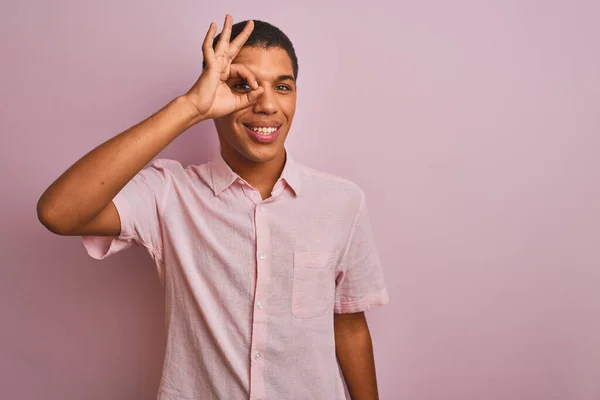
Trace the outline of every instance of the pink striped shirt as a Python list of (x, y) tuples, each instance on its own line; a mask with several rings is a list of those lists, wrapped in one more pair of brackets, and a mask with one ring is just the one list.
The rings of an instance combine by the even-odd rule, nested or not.
[(222, 400), (255, 399), (331, 400), (346, 399), (343, 381), (336, 359), (332, 313), (349, 313), (363, 311), (388, 301), (382, 270), (373, 240), (363, 191), (351, 182), (310, 169), (289, 158), (270, 198), (262, 200), (260, 193), (231, 170), (220, 156), (214, 162), (185, 168), (173, 160), (156, 160), (136, 176), (113, 200), (120, 215), (122, 229), (120, 237), (84, 237), (83, 242), (90, 256), (100, 259), (135, 244), (143, 246), (154, 259), (166, 298), (167, 344), (158, 399)]

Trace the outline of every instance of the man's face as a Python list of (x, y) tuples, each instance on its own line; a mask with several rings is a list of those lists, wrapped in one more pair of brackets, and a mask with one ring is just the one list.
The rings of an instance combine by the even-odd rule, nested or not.
[[(264, 92), (253, 106), (244, 109), (214, 120), (218, 134), (223, 154), (227, 161), (233, 162), (232, 157), (242, 162), (249, 161), (262, 163), (271, 161), (284, 155), (284, 144), (294, 117), (296, 106), (296, 85), (294, 80), (292, 63), (286, 51), (277, 47), (270, 48), (254, 47), (248, 46), (241, 49), (233, 62), (246, 66), (255, 76), (260, 87), (264, 88)], [(242, 94), (249, 91), (249, 85), (239, 78), (232, 78), (227, 83), (233, 92)]]

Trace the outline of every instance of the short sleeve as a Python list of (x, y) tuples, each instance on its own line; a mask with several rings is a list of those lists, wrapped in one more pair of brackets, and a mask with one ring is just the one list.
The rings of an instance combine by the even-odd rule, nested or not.
[(165, 202), (171, 183), (171, 169), (180, 164), (176, 161), (159, 159), (154, 161), (147, 167), (138, 173), (112, 200), (118, 212), (121, 224), (121, 231), (118, 237), (96, 236), (82, 236), (82, 243), (90, 256), (96, 259), (103, 259), (113, 254), (126, 249), (135, 244), (143, 246), (155, 260), (162, 258), (162, 216)]
[(389, 302), (388, 295), (385, 285), (383, 272), (378, 253), (374, 242), (364, 192), (362, 197), (359, 209), (354, 221), (348, 244), (341, 262), (341, 267), (336, 280), (336, 296), (334, 312), (339, 314), (365, 311), (376, 306), (380, 306)]

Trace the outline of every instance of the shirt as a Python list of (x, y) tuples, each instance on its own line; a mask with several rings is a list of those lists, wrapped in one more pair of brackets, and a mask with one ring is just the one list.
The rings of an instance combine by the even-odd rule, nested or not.
[(184, 167), (175, 160), (157, 159), (136, 175), (113, 200), (122, 223), (119, 237), (82, 237), (89, 255), (99, 260), (135, 244), (143, 246), (154, 260), (165, 295), (167, 338), (163, 370), (157, 398), (163, 400), (179, 399), (210, 400), (266, 399), (271, 400), (329, 400), (346, 399), (343, 377), (338, 366), (335, 349), (333, 314), (359, 312), (388, 302), (381, 265), (372, 236), (364, 193), (356, 184), (303, 166), (288, 156), (282, 173), (269, 198), (263, 200), (259, 192), (231, 170), (221, 156), (206, 164)]

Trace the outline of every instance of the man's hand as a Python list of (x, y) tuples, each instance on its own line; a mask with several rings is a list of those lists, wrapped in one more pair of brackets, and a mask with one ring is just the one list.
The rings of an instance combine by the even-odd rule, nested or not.
[[(233, 60), (237, 55), (249, 37), (254, 27), (253, 21), (249, 21), (241, 32), (234, 40), (230, 42), (232, 27), (232, 17), (228, 14), (225, 19), (224, 28), (214, 50), (213, 44), (217, 28), (215, 23), (211, 23), (203, 44), (203, 53), (206, 66), (198, 80), (184, 97), (188, 100), (198, 114), (199, 119), (212, 119), (222, 117), (254, 104), (264, 89), (259, 87), (255, 77), (248, 68), (240, 64), (232, 64)], [(226, 82), (233, 77), (238, 77), (244, 80), (252, 90), (242, 94), (233, 92)]]

